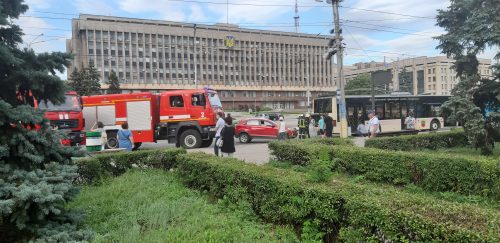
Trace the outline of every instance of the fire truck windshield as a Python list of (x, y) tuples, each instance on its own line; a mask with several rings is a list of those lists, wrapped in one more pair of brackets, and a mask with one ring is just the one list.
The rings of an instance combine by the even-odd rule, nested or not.
[(216, 94), (218, 93), (208, 93), (208, 95), (209, 101), (212, 107), (222, 108), (222, 105), (218, 95)]
[(74, 95), (67, 95), (65, 96), (65, 100), (63, 103), (56, 105), (49, 101), (41, 101), (39, 105), (39, 108), (43, 110), (54, 111), (80, 111), (80, 103), (78, 97)]

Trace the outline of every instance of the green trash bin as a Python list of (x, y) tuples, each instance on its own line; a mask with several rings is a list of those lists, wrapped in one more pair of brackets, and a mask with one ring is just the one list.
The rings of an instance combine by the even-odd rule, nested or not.
[(102, 133), (98, 131), (89, 131), (91, 132), (86, 132), (86, 145), (87, 151), (92, 151), (90, 152), (97, 151), (101, 151), (102, 149), (102, 141), (101, 137)]

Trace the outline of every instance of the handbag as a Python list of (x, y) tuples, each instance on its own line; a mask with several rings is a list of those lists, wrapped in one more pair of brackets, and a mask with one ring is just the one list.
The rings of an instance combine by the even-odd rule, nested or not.
[(216, 142), (217, 147), (222, 148), (223, 144), (223, 139), (221, 138), (220, 137), (218, 141), (217, 139), (217, 144)]
[(223, 139), (222, 135), (224, 131), (224, 127), (221, 131), (221, 137), (217, 140), (216, 145), (217, 147), (222, 148), (223, 144)]

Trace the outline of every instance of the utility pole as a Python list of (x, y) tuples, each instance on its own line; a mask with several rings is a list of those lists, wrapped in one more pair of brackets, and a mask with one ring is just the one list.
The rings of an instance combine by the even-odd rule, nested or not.
[(295, 14), (294, 18), (295, 26), (295, 32), (298, 33), (299, 31), (299, 20), (300, 18), (298, 12), (298, 0), (296, 0), (295, 3)]
[(197, 26), (198, 25), (194, 24), (194, 40), (193, 44), (194, 48), (194, 74), (195, 88), (198, 88), (197, 75), (197, 51), (196, 34)]
[[(328, 44), (329, 48), (328, 51), (324, 55), (324, 59), (330, 60), (332, 56), (336, 54), (337, 58), (337, 82), (339, 91), (337, 95), (339, 98), (340, 129), (340, 138), (348, 138), (348, 127), (346, 111), (345, 92), (345, 86), (343, 70), (343, 54), (342, 35), (341, 37), (342, 30), (340, 26), (339, 13), (338, 9), (340, 0), (327, 0), (327, 4), (332, 4), (334, 19), (334, 23), (335, 27), (332, 29), (331, 34), (334, 34), (333, 39), (330, 40)], [(322, 0), (315, 0), (318, 2), (322, 2)], [(334, 65), (333, 60), (332, 61), (332, 65)]]
[(374, 81), (372, 73), (370, 73), (371, 83), (371, 108), (374, 112), (375, 110), (375, 81)]
[(341, 33), (342, 31), (340, 25), (338, 6), (341, 0), (332, 0), (332, 5), (334, 17), (335, 29), (335, 39), (337, 51), (337, 70), (338, 81), (340, 88), (339, 110), (340, 116), (340, 138), (348, 138), (348, 128), (346, 112), (345, 91), (344, 77), (343, 70), (343, 50)]

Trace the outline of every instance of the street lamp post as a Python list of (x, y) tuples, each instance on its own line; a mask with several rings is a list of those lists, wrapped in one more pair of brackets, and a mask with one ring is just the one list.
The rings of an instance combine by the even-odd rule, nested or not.
[(38, 35), (34, 38), (28, 43), (28, 49), (31, 49), (31, 45), (33, 44), (35, 40), (44, 35), (43, 33), (42, 33)]

